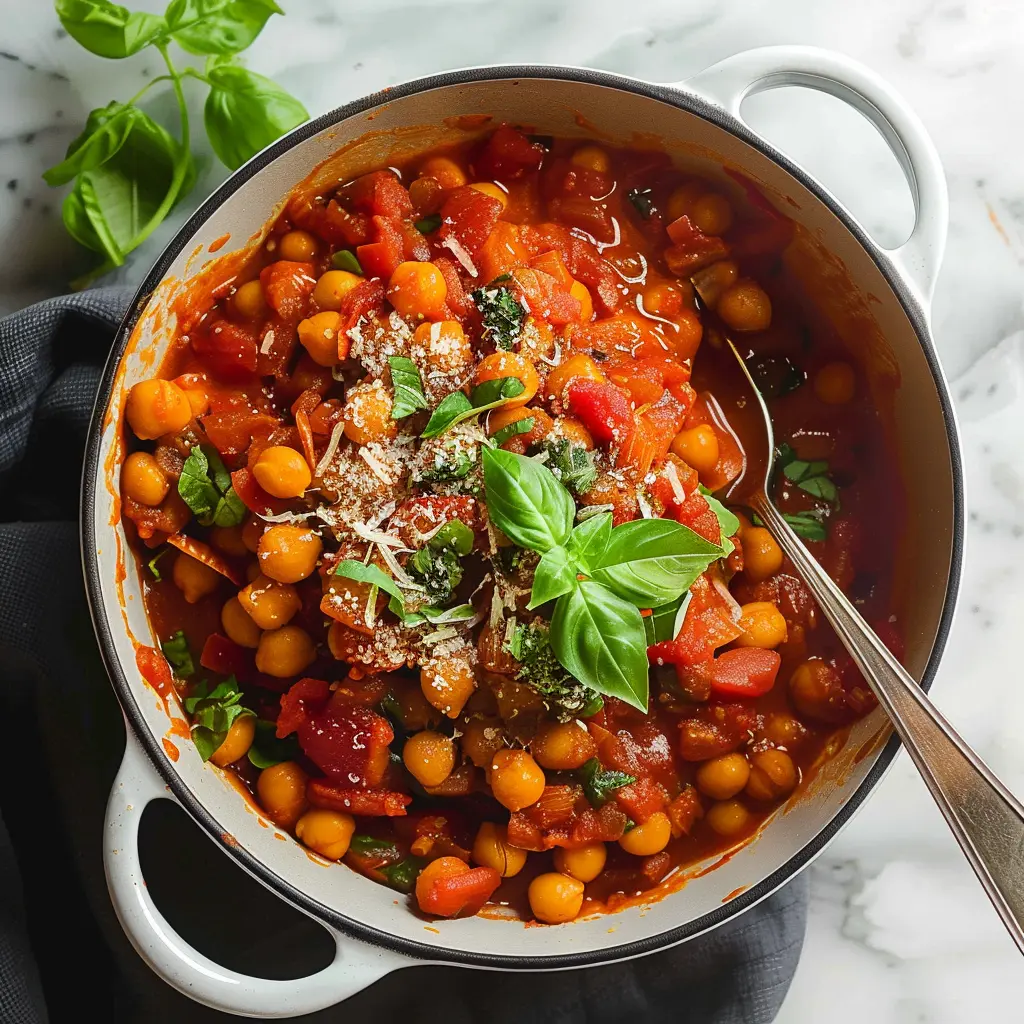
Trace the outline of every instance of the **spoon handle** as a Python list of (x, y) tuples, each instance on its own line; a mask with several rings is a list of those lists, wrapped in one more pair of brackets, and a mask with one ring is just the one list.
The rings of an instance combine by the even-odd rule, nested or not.
[(795, 566), (885, 710), (1004, 923), (1020, 950), (1024, 953), (1024, 808), (962, 739), (886, 647), (831, 578), (814, 559), (779, 512), (761, 493), (750, 499), (750, 504)]

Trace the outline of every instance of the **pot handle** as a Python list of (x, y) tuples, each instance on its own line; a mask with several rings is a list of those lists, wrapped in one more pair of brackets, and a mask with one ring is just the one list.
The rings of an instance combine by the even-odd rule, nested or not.
[(798, 86), (818, 90), (839, 98), (862, 113), (882, 135), (899, 162), (911, 191), (915, 207), (915, 224), (908, 241), (893, 250), (874, 245), (914, 289), (925, 307), (930, 305), (946, 241), (948, 218), (948, 199), (946, 182), (938, 152), (921, 121), (902, 97), (881, 77), (861, 63), (835, 52), (808, 46), (773, 46), (749, 50), (724, 59), (681, 83), (741, 120), (740, 107), (746, 96), (779, 87)]
[(225, 1012), (260, 1018), (279, 1018), (305, 1014), (334, 1005), (366, 987), (393, 970), (412, 963), (407, 957), (366, 944), (328, 928), (336, 942), (336, 957), (326, 968), (304, 979), (281, 981), (247, 976), (222, 967), (196, 950), (172, 929), (151, 898), (142, 874), (138, 846), (138, 830), (145, 807), (155, 799), (174, 799), (128, 725), (125, 754), (108, 800), (104, 836), (104, 864), (108, 889), (117, 917), (136, 951), (165, 982), (196, 1001)]

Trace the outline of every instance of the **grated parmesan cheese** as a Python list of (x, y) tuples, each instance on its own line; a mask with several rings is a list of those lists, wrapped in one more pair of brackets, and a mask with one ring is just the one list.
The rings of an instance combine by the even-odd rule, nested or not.
[(440, 243), (441, 245), (448, 248), (466, 271), (474, 278), (478, 277), (478, 272), (468, 251), (452, 236), (450, 236)]
[(674, 497), (679, 504), (683, 504), (687, 500), (686, 495), (675, 465), (672, 460), (666, 460), (665, 465), (665, 475), (672, 489)]
[(319, 477), (326, 469), (330, 464), (336, 454), (342, 438), (344, 430), (344, 423), (340, 420), (333, 428), (326, 451), (318, 463), (314, 471), (314, 477)]

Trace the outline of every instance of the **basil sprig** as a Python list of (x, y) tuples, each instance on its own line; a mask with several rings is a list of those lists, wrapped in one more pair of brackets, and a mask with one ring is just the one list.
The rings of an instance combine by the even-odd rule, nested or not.
[(442, 400), (434, 411), (421, 435), (425, 439), (436, 437), (458, 424), (485, 411), (504, 405), (509, 400), (523, 393), (525, 386), (519, 378), (511, 376), (487, 381), (476, 387), (468, 398), (462, 390), (451, 393)]
[(184, 464), (178, 483), (178, 493), (203, 526), (215, 525), (222, 527), (236, 526), (243, 522), (248, 514), (246, 507), (233, 488), (230, 475), (216, 451), (211, 447), (194, 446)]
[(242, 693), (234, 676), (230, 676), (210, 690), (207, 682), (202, 684), (194, 695), (185, 700), (185, 709), (192, 717), (192, 739), (203, 761), (208, 761), (224, 741), (234, 721), (240, 717), (253, 716), (254, 712), (241, 704)]
[(482, 453), (486, 498), (490, 519), (513, 543), (542, 555), (535, 574), (530, 609), (555, 599), (550, 631), (551, 647), (563, 667), (587, 687), (646, 711), (648, 698), (647, 632), (640, 611), (678, 601), (707, 566), (728, 553), (722, 545), (713, 544), (678, 522), (660, 519), (641, 520), (613, 527), (610, 513), (594, 516), (573, 528), (576, 506), (568, 491), (542, 462), (499, 449), (486, 448)]
[(395, 420), (399, 420), (428, 407), (423, 390), (422, 381), (419, 371), (412, 359), (400, 356), (392, 356), (388, 359), (394, 390), (394, 397), (391, 417)]

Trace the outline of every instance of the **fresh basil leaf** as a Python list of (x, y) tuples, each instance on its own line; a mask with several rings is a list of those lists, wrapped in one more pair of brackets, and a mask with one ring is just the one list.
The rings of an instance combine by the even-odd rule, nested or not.
[(164, 18), (157, 15), (130, 11), (107, 0), (56, 0), (55, 7), (63, 28), (81, 45), (94, 54), (111, 59), (121, 59), (135, 54), (161, 37), (168, 30)]
[(200, 524), (206, 526), (214, 525), (225, 527), (238, 525), (244, 521), (249, 511), (231, 486), (231, 478), (218, 453), (211, 447), (194, 446), (184, 464), (178, 483), (178, 493), (196, 516)]
[(497, 349), (511, 350), (520, 338), (527, 311), (513, 292), (506, 287), (495, 287), (493, 282), (489, 286), (473, 291), (470, 296), (481, 315), (484, 337), (490, 338)]
[(125, 144), (137, 121), (147, 116), (137, 107), (113, 101), (105, 107), (91, 110), (84, 129), (69, 145), (63, 161), (44, 172), (43, 178), (49, 186), (58, 186), (69, 182), (79, 173), (100, 166), (116, 154)]
[(482, 453), (486, 501), (491, 521), (516, 545), (541, 553), (565, 544), (571, 532), (576, 506), (569, 493), (547, 468), (535, 460), (499, 449), (485, 448)]
[(777, 448), (776, 459), (784, 477), (806, 493), (830, 503), (836, 502), (838, 495), (837, 487), (828, 474), (828, 463), (823, 460), (806, 461), (798, 458), (790, 445), (783, 443)]
[(730, 511), (703, 485), (699, 485), (700, 491), (704, 496), (709, 506), (718, 519), (724, 550), (726, 540), (736, 535), (740, 526), (739, 519)]
[(177, 43), (188, 52), (201, 55), (234, 54), (250, 46), (273, 14), (285, 14), (274, 0), (171, 0), (165, 15), (169, 32)]
[(533, 428), (535, 421), (535, 417), (527, 417), (513, 422), (502, 428), (489, 438), (491, 442), (495, 447), (501, 447), (508, 441), (517, 436), (529, 433)]
[(192, 738), (203, 760), (207, 761), (223, 742), (234, 721), (241, 717), (255, 715), (252, 711), (241, 704), (242, 694), (235, 678), (232, 676), (220, 683), (211, 691), (206, 683), (202, 684), (193, 695), (185, 701), (186, 711), (192, 715)]
[(595, 757), (584, 763), (577, 773), (588, 801), (594, 808), (600, 808), (608, 801), (615, 790), (636, 782), (636, 777), (620, 771), (603, 769), (599, 760)]
[(569, 554), (564, 547), (556, 547), (544, 553), (535, 571), (530, 601), (526, 609), (532, 610), (567, 593), (575, 587), (577, 582), (576, 571), (569, 559)]
[(428, 407), (423, 390), (421, 376), (415, 363), (409, 358), (398, 356), (390, 356), (388, 360), (394, 389), (394, 397), (391, 417), (395, 420), (403, 419), (417, 411)]
[(670, 520), (654, 518), (629, 522), (614, 528), (607, 547), (596, 565), (591, 565), (593, 579), (610, 588), (621, 598), (641, 608), (652, 608), (671, 602), (686, 592), (700, 574), (722, 555), (722, 547), (708, 541), (680, 523)]
[(650, 616), (643, 618), (648, 636), (648, 645), (675, 639), (681, 631), (684, 617), (692, 595), (688, 590), (680, 599), (653, 609)]
[(835, 501), (837, 497), (837, 488), (834, 482), (828, 477), (824, 475), (817, 475), (805, 479), (798, 483), (798, 487), (806, 493), (830, 503)]
[[(824, 512), (820, 513), (814, 510), (797, 513), (784, 513), (783, 517), (798, 536), (811, 541), (824, 541), (828, 538), (827, 527), (824, 516)], [(758, 520), (756, 525), (763, 525)]]
[(183, 679), (187, 679), (195, 673), (195, 668), (187, 640), (183, 631), (178, 630), (166, 641), (161, 641), (161, 648), (176, 677)]
[(213, 525), (221, 527), (230, 527), (239, 525), (245, 521), (249, 513), (243, 501), (229, 484), (227, 490), (218, 500), (213, 516)]
[(309, 119), (308, 112), (302, 104), (274, 82), (237, 64), (220, 62), (207, 67), (206, 76), (212, 86), (204, 107), (204, 121), (207, 134), (216, 155), (231, 170), (236, 169), (279, 137)]
[(416, 880), (426, 863), (421, 857), (409, 856), (397, 862), (379, 869), (387, 884), (392, 888), (400, 892), (407, 894), (411, 893), (415, 886)]
[(403, 622), (407, 625), (416, 625), (424, 623), (437, 626), (468, 620), (474, 617), (475, 611), (471, 604), (465, 603), (449, 609), (442, 609), (431, 606), (422, 607), (416, 612), (406, 613), (403, 618)]
[(255, 734), (247, 755), (250, 762), (261, 770), (283, 762), (295, 760), (301, 752), (296, 734), (292, 734), (282, 739), (276, 736), (276, 723), (258, 718), (255, 724)]
[(563, 437), (548, 437), (540, 447), (548, 454), (546, 465), (561, 483), (572, 492), (579, 496), (592, 488), (597, 476), (594, 454), (582, 446)]
[(147, 562), (147, 567), (155, 582), (159, 583), (162, 579), (162, 575), (157, 564), (168, 552), (171, 549), (166, 545)]
[(510, 399), (516, 397), (525, 390), (523, 383), (517, 377), (507, 377), (488, 381), (474, 389), (471, 399), (459, 390), (446, 396), (435, 409), (420, 437), (426, 439), (438, 436), (459, 423), (480, 413), (504, 404)]
[(446, 548), (452, 548), (458, 556), (468, 555), (472, 549), (475, 538), (473, 531), (460, 520), (452, 519), (446, 523), (429, 539), (428, 546), (435, 550), (442, 550)]
[(364, 276), (364, 271), (355, 253), (350, 250), (341, 250), (334, 252), (331, 258), (331, 264), (333, 269), (344, 270), (359, 276)]
[(386, 861), (399, 859), (399, 851), (397, 845), (389, 840), (366, 835), (354, 835), (350, 841), (349, 850), (362, 857), (369, 858), (380, 858)]
[(440, 214), (432, 214), (415, 222), (416, 229), (422, 234), (427, 235), (432, 233), (439, 228), (442, 219)]
[(605, 512), (591, 517), (578, 524), (573, 530), (568, 543), (568, 548), (574, 559), (578, 562), (585, 573), (590, 574), (592, 565), (598, 564), (610, 543), (612, 532), (612, 513)]
[(556, 602), (550, 633), (551, 645), (561, 664), (580, 682), (603, 695), (616, 697), (646, 713), (649, 685), (646, 634), (639, 610), (616, 595), (606, 587), (593, 581), (584, 581)]
[(520, 395), (526, 389), (523, 383), (518, 377), (510, 376), (486, 381), (474, 388), (470, 396), (470, 400), (474, 408), (480, 410), (492, 408)]
[(643, 219), (649, 219), (653, 214), (655, 209), (651, 189), (649, 188), (643, 189), (635, 188), (627, 191), (627, 199), (634, 207)]
[[(105, 255), (114, 266), (123, 264), (125, 257), (138, 243), (149, 223), (165, 203), (165, 199), (174, 191), (173, 202), (178, 203), (190, 189), (195, 179), (191, 157), (181, 152), (179, 146), (165, 129), (141, 111), (131, 117), (127, 132), (116, 149), (111, 151), (104, 162), (80, 171), (74, 187), (65, 200), (62, 212), (67, 230), (84, 246)], [(174, 183), (179, 161), (187, 161), (187, 170), (180, 186)]]
[(369, 565), (353, 560), (342, 560), (334, 570), (334, 575), (375, 586), (387, 593), (404, 608), (404, 595), (393, 578), (374, 565)]

